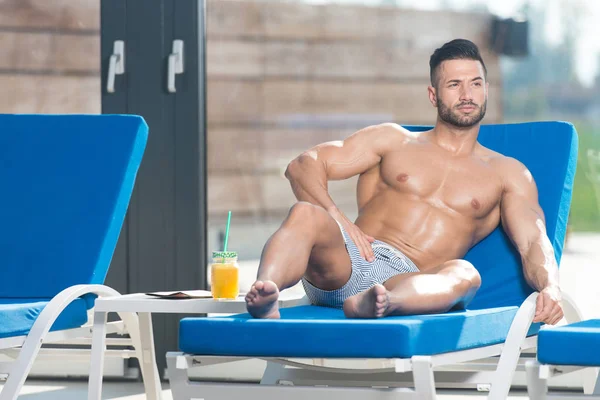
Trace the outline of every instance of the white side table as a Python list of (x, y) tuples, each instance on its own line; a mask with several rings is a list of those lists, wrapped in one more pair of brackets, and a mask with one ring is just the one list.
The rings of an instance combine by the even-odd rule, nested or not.
[[(202, 314), (214, 313), (218, 314), (241, 313), (247, 312), (244, 297), (241, 296), (234, 300), (218, 301), (211, 298), (191, 299), (162, 299), (140, 293), (111, 297), (97, 298), (95, 302), (93, 327), (91, 363), (88, 391), (88, 400), (101, 400), (103, 374), (104, 354), (106, 345), (106, 329), (107, 313), (112, 312), (119, 312), (121, 317), (124, 321), (138, 355), (147, 400), (161, 400), (161, 384), (156, 363), (151, 313), (183, 313)], [(308, 303), (307, 299), (294, 294), (286, 296), (286, 292), (282, 292), (279, 299), (279, 307), (284, 308)]]

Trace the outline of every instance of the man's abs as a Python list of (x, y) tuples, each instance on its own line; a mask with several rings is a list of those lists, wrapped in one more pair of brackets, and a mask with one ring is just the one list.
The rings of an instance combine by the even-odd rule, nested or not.
[(408, 196), (389, 190), (376, 194), (361, 210), (355, 223), (363, 232), (395, 247), (411, 259), (421, 271), (436, 267), (449, 260), (462, 258), (473, 245), (487, 235), (497, 225), (497, 221), (490, 220), (480, 221), (461, 215), (438, 202), (419, 199), (412, 199)]

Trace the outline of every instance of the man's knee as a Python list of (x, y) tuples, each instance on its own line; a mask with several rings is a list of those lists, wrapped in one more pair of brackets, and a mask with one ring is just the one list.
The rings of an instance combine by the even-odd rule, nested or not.
[(292, 220), (296, 223), (303, 223), (312, 225), (316, 224), (319, 220), (323, 218), (325, 210), (318, 206), (312, 204), (308, 202), (304, 202), (300, 201), (302, 202), (298, 202), (291, 207), (289, 214), (288, 219)]
[(463, 284), (465, 287), (467, 282), (471, 289), (478, 289), (481, 285), (481, 277), (479, 273), (475, 267), (469, 262), (465, 260), (453, 260), (451, 263), (453, 275), (459, 278), (466, 283)]

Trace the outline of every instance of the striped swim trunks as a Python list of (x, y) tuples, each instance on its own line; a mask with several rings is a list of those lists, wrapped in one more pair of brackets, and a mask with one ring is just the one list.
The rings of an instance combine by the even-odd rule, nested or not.
[(302, 278), (302, 283), (307, 296), (312, 304), (322, 306), (337, 308), (342, 308), (344, 301), (349, 297), (364, 291), (377, 284), (382, 284), (390, 278), (396, 275), (412, 272), (419, 272), (417, 266), (405, 255), (397, 249), (377, 239), (372, 245), (375, 261), (369, 262), (362, 257), (355, 243), (340, 225), (340, 227), (351, 262), (351, 275), (347, 283), (339, 289), (328, 291), (317, 288), (304, 278)]

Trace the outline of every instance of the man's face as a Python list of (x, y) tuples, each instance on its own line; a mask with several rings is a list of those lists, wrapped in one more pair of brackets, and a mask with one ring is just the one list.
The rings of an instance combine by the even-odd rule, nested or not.
[(474, 126), (482, 120), (486, 113), (487, 103), (488, 85), (485, 81), (483, 67), (479, 61), (471, 60), (446, 60), (438, 67), (437, 84), (435, 89), (430, 88), (430, 100), (437, 106), (440, 119), (451, 125), (464, 128)]

